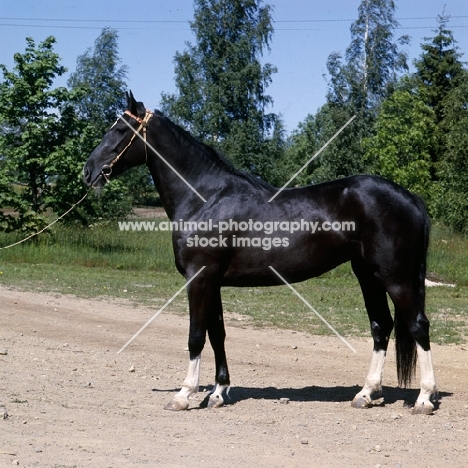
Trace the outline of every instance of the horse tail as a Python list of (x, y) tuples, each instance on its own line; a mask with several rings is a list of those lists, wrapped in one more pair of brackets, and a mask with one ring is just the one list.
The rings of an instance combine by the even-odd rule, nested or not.
[(415, 248), (419, 251), (417, 256), (415, 276), (416, 284), (412, 285), (414, 300), (412, 304), (412, 310), (395, 306), (395, 315), (394, 319), (397, 374), (399, 386), (408, 387), (411, 383), (417, 361), (417, 351), (415, 337), (411, 330), (418, 319), (420, 312), (424, 315), (425, 301), (425, 285), (427, 254), (429, 242), (430, 223), (424, 203), (418, 197), (417, 204), (423, 219), (422, 220), (421, 233), (418, 244)]

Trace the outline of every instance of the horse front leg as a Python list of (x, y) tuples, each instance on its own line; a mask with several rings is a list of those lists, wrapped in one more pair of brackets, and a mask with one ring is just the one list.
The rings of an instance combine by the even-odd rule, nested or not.
[(199, 384), (199, 378), (201, 357), (201, 353), (196, 356), (191, 355), (189, 365), (187, 376), (182, 385), (181, 389), (169, 403), (164, 408), (165, 410), (178, 411), (186, 410), (189, 406), (189, 400), (190, 396), (198, 392)]
[(221, 407), (224, 403), (223, 392), (230, 387), (230, 380), (225, 350), (225, 338), (226, 336), (223, 317), (222, 302), (220, 293), (220, 289), (217, 289), (213, 298), (213, 308), (209, 318), (208, 327), (208, 333), (211, 345), (215, 355), (215, 386), (207, 401), (207, 407)]
[(189, 363), (187, 375), (182, 385), (181, 389), (175, 396), (165, 407), (165, 409), (175, 411), (186, 410), (189, 406), (189, 398), (194, 394), (198, 392), (199, 386), (200, 365), (201, 361), (201, 354), (205, 344), (207, 329), (212, 317), (219, 311), (220, 301), (220, 289), (215, 280), (206, 276), (206, 272), (204, 271), (188, 285), (187, 289), (189, 302), (190, 318), (190, 324), (188, 345), (189, 351)]

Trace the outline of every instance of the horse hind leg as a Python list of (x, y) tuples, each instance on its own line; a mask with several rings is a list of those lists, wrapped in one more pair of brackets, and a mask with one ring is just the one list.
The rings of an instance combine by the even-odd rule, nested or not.
[(364, 385), (360, 392), (356, 394), (351, 404), (354, 408), (368, 408), (372, 406), (375, 399), (381, 396), (382, 392), (382, 378), (390, 334), (393, 328), (393, 320), (389, 308), (385, 289), (383, 284), (363, 262), (354, 261), (352, 264), (353, 270), (359, 280), (369, 318), (372, 336), (374, 344), (370, 366)]
[(389, 293), (395, 305), (395, 331), (398, 383), (403, 386), (408, 386), (411, 382), (417, 360), (419, 360), (420, 370), (420, 392), (413, 410), (413, 414), (432, 414), (434, 410), (434, 403), (437, 399), (437, 386), (433, 367), (429, 336), (430, 323), (424, 312), (424, 279), (420, 279), (419, 289), (409, 286), (396, 288), (396, 292), (392, 294), (391, 289)]

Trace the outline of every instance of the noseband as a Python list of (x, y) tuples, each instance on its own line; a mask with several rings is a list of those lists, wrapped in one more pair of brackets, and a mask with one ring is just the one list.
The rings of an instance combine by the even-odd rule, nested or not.
[[(126, 114), (139, 123), (139, 126), (137, 130), (133, 130), (134, 132), (129, 142), (121, 152), (112, 160), (110, 164), (107, 164), (102, 167), (100, 174), (108, 182), (111, 174), (113, 166), (115, 165), (125, 152), (131, 145), (138, 133), (143, 130), (143, 138), (145, 145), (145, 150), (146, 164), (147, 162), (147, 148), (146, 141), (147, 127), (149, 121), (153, 115), (153, 111), (146, 110), (145, 116), (141, 118), (131, 113), (131, 112), (127, 110), (123, 113)], [(112, 125), (111, 129), (113, 128), (119, 119), (124, 119), (120, 115), (116, 122)]]

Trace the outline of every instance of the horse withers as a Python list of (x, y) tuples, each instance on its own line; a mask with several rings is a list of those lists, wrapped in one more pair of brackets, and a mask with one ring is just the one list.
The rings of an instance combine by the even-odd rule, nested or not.
[[(176, 269), (190, 282), (187, 287), (190, 314), (189, 345), (190, 358), (187, 376), (180, 390), (165, 409), (187, 410), (190, 396), (198, 391), (201, 354), (208, 334), (215, 356), (215, 386), (208, 400), (209, 408), (224, 404), (223, 393), (231, 385), (224, 345), (225, 333), (221, 295), (221, 286), (254, 287), (284, 284), (276, 272), (290, 284), (322, 274), (349, 260), (361, 287), (374, 343), (370, 367), (364, 386), (351, 403), (355, 408), (368, 408), (381, 395), (383, 369), (390, 335), (394, 327), (398, 379), (400, 385), (409, 385), (418, 357), (420, 362), (421, 388), (413, 410), (414, 414), (429, 414), (433, 412), (437, 394), (429, 340), (429, 322), (425, 314), (425, 279), (429, 229), (429, 220), (423, 202), (416, 196), (400, 186), (377, 176), (359, 175), (315, 185), (280, 191), (260, 179), (237, 169), (214, 149), (198, 141), (159, 112), (150, 112), (129, 93), (127, 97), (127, 109), (106, 134), (85, 165), (83, 175), (86, 184), (98, 187), (131, 167), (143, 164), (147, 165), (169, 219), (182, 227), (172, 232)], [(394, 318), (390, 312), (387, 294), (394, 305)], [(345, 225), (354, 229), (330, 229)], [(285, 236), (284, 226), (290, 227)]]

